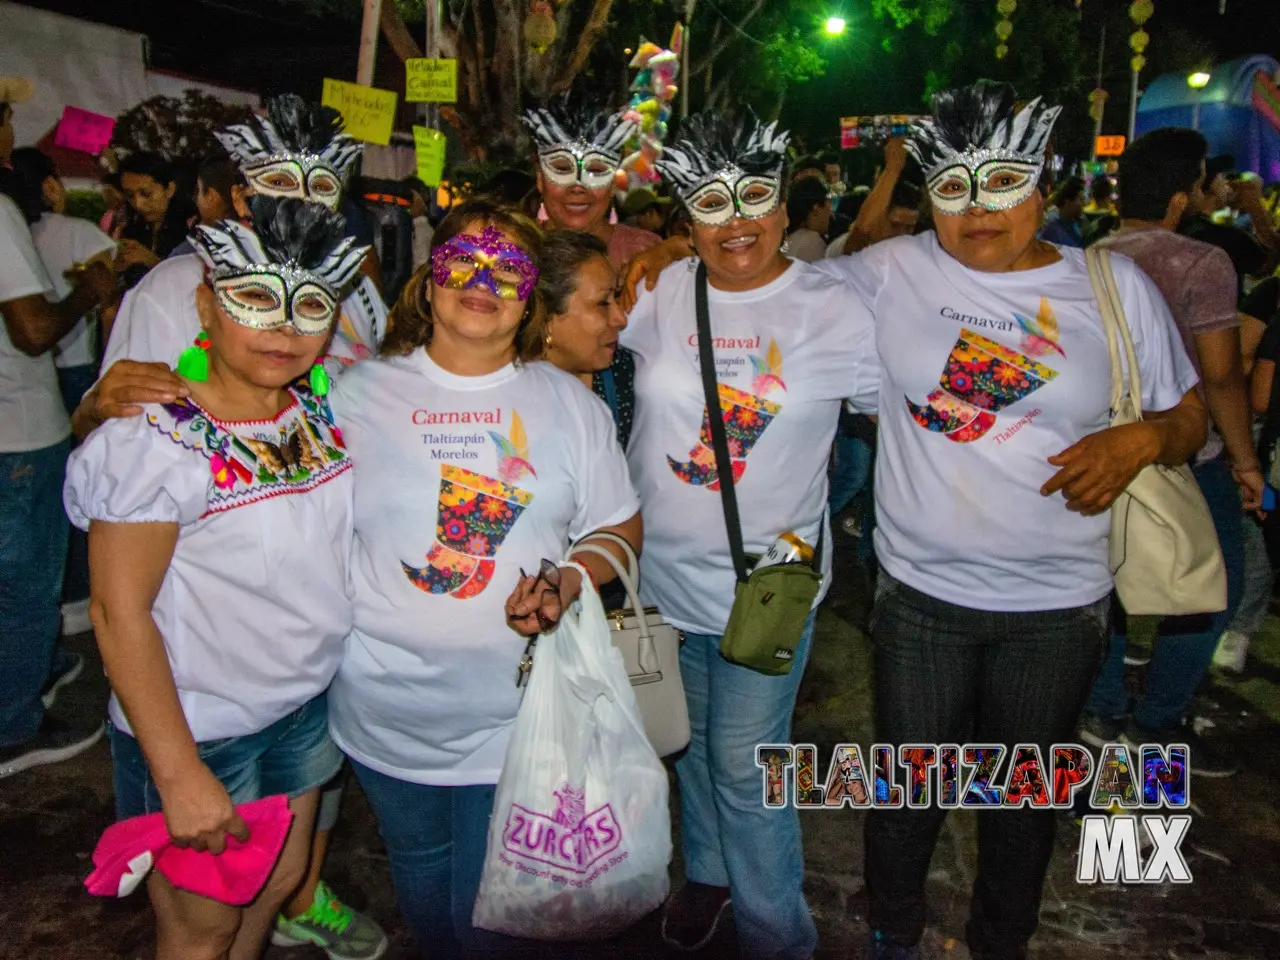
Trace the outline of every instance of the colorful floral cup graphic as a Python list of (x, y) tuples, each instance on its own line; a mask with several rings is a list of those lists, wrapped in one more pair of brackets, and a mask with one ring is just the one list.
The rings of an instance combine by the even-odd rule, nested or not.
[[(769, 425), (781, 411), (783, 406), (720, 383), (718, 389), (735, 484), (745, 471), (746, 459)], [(708, 411), (704, 406), (704, 416), (700, 434), (700, 443), (691, 450), (688, 461), (681, 463), (668, 455), (669, 466), (678, 478), (692, 486), (704, 486), (714, 491), (719, 489), (719, 477), (715, 462)]]
[(487, 587), (495, 568), (494, 557), (523, 512), (533, 500), (533, 494), (508, 484), (450, 464), (441, 464), (436, 541), (426, 556), (427, 566), (418, 568), (402, 561), (402, 567), (410, 582), (426, 593), (449, 594), (460, 599), (476, 596)]
[(907, 407), (918, 424), (929, 431), (942, 433), (955, 442), (972, 442), (986, 434), (995, 423), (1000, 411), (1036, 391), (1057, 376), (1057, 371), (968, 329), (963, 329), (949, 355), (937, 389), (929, 394), (924, 405), (917, 405), (907, 398)]

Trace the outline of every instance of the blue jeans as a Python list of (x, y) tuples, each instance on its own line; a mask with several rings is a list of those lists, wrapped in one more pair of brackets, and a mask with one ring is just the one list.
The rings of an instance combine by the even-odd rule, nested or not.
[(372, 809), (388, 853), (394, 886), (402, 913), (420, 946), (432, 955), (451, 960), (459, 956), (522, 957), (532, 952), (530, 942), (473, 927), (471, 920), (481, 878), (496, 785), (434, 786), (399, 780), (371, 769), (352, 759), (352, 766)]
[(866, 486), (871, 476), (872, 449), (866, 441), (858, 437), (842, 435), (838, 431), (833, 446), (833, 460), (829, 473), (829, 507), (832, 518), (840, 514)]
[[(344, 756), (328, 734), (327, 696), (322, 694), (256, 733), (198, 743), (199, 758), (225, 787), (233, 803), (238, 805), (274, 795), (301, 796), (328, 783), (342, 766)], [(131, 734), (109, 723), (108, 732), (111, 745), (117, 820), (123, 820), (160, 811), (160, 797), (139, 743)]]
[[(942, 743), (1037, 744), (1045, 759), (1052, 744), (1069, 741), (1107, 643), (1110, 597), (1084, 607), (1028, 612), (990, 612), (963, 607), (926, 595), (881, 572), (871, 621), (876, 742), (896, 745)], [(971, 952), (1003, 960), (1020, 956), (1037, 925), (1044, 879), (1053, 849), (1057, 813), (1049, 809), (1002, 809), (978, 810), (978, 864), (966, 933)], [(925, 925), (925, 887), (934, 848), (948, 810), (934, 806), (927, 809), (871, 809), (865, 822), (865, 863), (870, 925), (892, 943), (909, 946), (918, 943)]]
[(1247, 516), (1241, 524), (1243, 545), (1243, 578), (1240, 602), (1229, 625), (1229, 629), (1252, 639), (1262, 628), (1269, 610), (1269, 605), (1274, 584), (1274, 576), (1263, 533), (1262, 528)]
[(809, 958), (817, 945), (817, 930), (802, 892), (804, 864), (798, 811), (792, 807), (765, 809), (762, 799), (762, 774), (754, 759), (757, 744), (790, 742), (792, 719), (798, 691), (812, 643), (814, 616), (810, 615), (789, 675), (767, 676), (724, 660), (719, 653), (720, 636), (687, 634), (679, 657), (691, 723), (691, 745), (677, 762), (682, 818), (682, 841), (688, 880), (729, 889), (741, 953), (746, 958)]
[(21, 745), (35, 736), (43, 720), (42, 689), (47, 680), (60, 630), (60, 601), (69, 525), (62, 503), (62, 491), (70, 440), (64, 440), (47, 448), (21, 453), (0, 453), (0, 747)]
[[(1238, 490), (1226, 463), (1212, 460), (1193, 469), (1205, 497), (1220, 541), (1227, 574), (1228, 609), (1216, 614), (1165, 618), (1160, 624), (1151, 662), (1147, 667), (1142, 691), (1133, 708), (1132, 720), (1140, 730), (1161, 731), (1177, 725), (1190, 705), (1196, 689), (1211, 662), (1221, 633), (1226, 629), (1240, 601), (1244, 576), (1243, 513)], [(1129, 700), (1124, 684), (1124, 656), (1127, 639), (1123, 628), (1112, 634), (1108, 656), (1094, 685), (1087, 710), (1107, 718), (1120, 718), (1129, 713)], [(1116, 618), (1117, 627), (1124, 622)]]

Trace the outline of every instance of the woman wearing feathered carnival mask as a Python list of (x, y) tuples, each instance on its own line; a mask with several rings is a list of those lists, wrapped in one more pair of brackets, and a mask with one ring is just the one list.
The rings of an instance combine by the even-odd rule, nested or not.
[[(811, 957), (817, 932), (802, 891), (803, 861), (797, 812), (762, 807), (755, 745), (787, 742), (797, 693), (812, 642), (813, 616), (805, 624), (786, 676), (770, 676), (722, 658), (718, 649), (735, 597), (735, 575), (720, 492), (722, 483), (734, 484), (746, 554), (763, 555), (779, 535), (790, 530), (818, 549), (825, 583), (831, 568), (826, 500), (826, 466), (842, 400), (850, 397), (864, 410), (875, 403), (876, 371), (870, 315), (859, 304), (850, 305), (842, 284), (783, 254), (787, 134), (749, 114), (737, 122), (709, 114), (688, 119), (678, 142), (666, 149), (658, 165), (693, 218), (693, 242), (706, 272), (673, 268), (634, 307), (621, 342), (637, 356), (637, 407), (628, 458), (645, 513), (646, 547), (642, 560), (645, 593), (686, 636), (680, 659), (692, 726), (691, 746), (677, 764), (687, 885), (671, 898), (663, 918), (663, 936), (678, 949), (696, 949), (710, 941), (730, 902), (742, 954), (749, 957)], [(731, 477), (720, 475), (712, 449), (702, 382), (695, 306), (700, 286), (706, 290), (719, 403), (730, 442)]]
[[(323, 207), (293, 199), (254, 197), (250, 226), (232, 220), (197, 228), (192, 240), (206, 275), (195, 294), (202, 335), (183, 365), (188, 398), (144, 406), (141, 416), (113, 420), (92, 434), (68, 461), (65, 503), (72, 521), (89, 531), (93, 622), (113, 694), (109, 710), (117, 813), (121, 820), (161, 811), (171, 838), (179, 845), (222, 854), (228, 835), (244, 843), (250, 837), (236, 806), (280, 793), (290, 797), (293, 826), (271, 874), (248, 907), (191, 893), (153, 872), (146, 885), (157, 917), (157, 956), (259, 956), (281, 905), (305, 874), (320, 788), (338, 772), (343, 757), (329, 736), (325, 692), (341, 661), (352, 615), (347, 593), (352, 524), (351, 463), (327, 402), (318, 358), (366, 250), (343, 236), (343, 218)], [(311, 370), (314, 389), (293, 386)]]
[(624, 158), (624, 147), (637, 128), (634, 121), (625, 117), (625, 111), (614, 111), (600, 104), (584, 102), (567, 96), (526, 112), (523, 120), (533, 139), (537, 162), (537, 184), (547, 220), (552, 228), (586, 231), (607, 243), (610, 260), (619, 270), (638, 253), (661, 242), (656, 234), (627, 225), (609, 222), (617, 174)]
[[(1034, 743), (1042, 750), (1070, 739), (1108, 640), (1107, 621), (1113, 580), (1108, 563), (1108, 506), (1142, 468), (1151, 463), (1184, 464), (1203, 442), (1206, 414), (1194, 388), (1197, 378), (1158, 290), (1130, 261), (1113, 258), (1115, 281), (1138, 351), (1145, 422), (1109, 428), (1109, 357), (1103, 324), (1082, 252), (1038, 241), (1045, 200), (1038, 186), (1058, 109), (1036, 100), (1019, 107), (1009, 86), (982, 82), (935, 96), (932, 117), (916, 124), (909, 141), (932, 200), (936, 232), (893, 239), (817, 266), (873, 314), (880, 375), (875, 547), (881, 566), (873, 623), (876, 741), (890, 743)], [(1053, 845), (1054, 812), (1027, 807), (984, 817), (968, 941), (974, 957), (1022, 957), (1036, 925), (1043, 882)], [(866, 867), (875, 958), (916, 958), (924, 923), (924, 890), (929, 864), (945, 809), (872, 810), (867, 820)]]

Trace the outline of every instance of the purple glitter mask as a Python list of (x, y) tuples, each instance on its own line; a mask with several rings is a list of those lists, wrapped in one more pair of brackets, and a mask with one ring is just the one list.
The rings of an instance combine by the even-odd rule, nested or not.
[(481, 235), (459, 234), (433, 250), (431, 256), (433, 280), (437, 286), (457, 290), (465, 290), (480, 286), (487, 289), (503, 300), (524, 301), (531, 295), (539, 277), (539, 270), (522, 247), (503, 239), (501, 232), (492, 226), (487, 226)]

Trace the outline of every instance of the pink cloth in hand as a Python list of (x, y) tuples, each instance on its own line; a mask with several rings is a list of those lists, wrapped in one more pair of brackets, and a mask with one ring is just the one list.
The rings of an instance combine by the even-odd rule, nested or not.
[(249, 839), (243, 843), (228, 835), (224, 851), (220, 856), (174, 845), (161, 812), (114, 823), (102, 835), (92, 857), (95, 869), (85, 882), (90, 894), (127, 897), (141, 882), (153, 866), (175, 887), (231, 905), (242, 906), (251, 902), (262, 889), (280, 855), (293, 817), (286, 797), (280, 794), (241, 805), (236, 810), (249, 829)]

